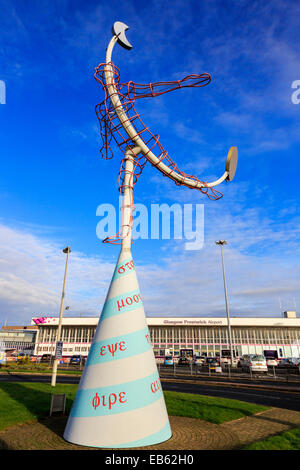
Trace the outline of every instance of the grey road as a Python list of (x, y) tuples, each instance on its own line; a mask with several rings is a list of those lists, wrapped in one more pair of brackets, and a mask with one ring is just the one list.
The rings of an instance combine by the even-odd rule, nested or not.
[[(167, 378), (161, 377), (162, 386), (163, 390), (180, 392), (185, 393), (190, 393), (234, 399), (264, 405), (288, 409), (296, 411), (300, 411), (300, 389), (293, 384), (286, 384), (284, 386), (275, 385), (271, 383), (267, 385), (258, 381), (255, 383), (232, 384), (221, 381), (217, 383), (212, 380), (207, 379), (203, 380), (182, 382), (180, 379), (171, 381)], [(9, 375), (0, 374), (0, 384), (2, 381), (19, 382), (36, 382), (51, 383), (51, 376), (9, 374)], [(57, 376), (57, 383), (75, 384), (79, 383), (80, 377), (70, 376)]]
[(296, 411), (300, 411), (300, 393), (296, 392), (292, 389), (280, 390), (270, 387), (270, 389), (260, 388), (252, 385), (251, 387), (244, 386), (242, 387), (234, 386), (224, 383), (215, 384), (211, 383), (200, 384), (173, 382), (166, 382), (162, 380), (162, 388), (165, 390), (187, 393), (195, 393), (203, 395), (211, 396), (234, 399), (268, 406), (271, 406), (288, 409)]

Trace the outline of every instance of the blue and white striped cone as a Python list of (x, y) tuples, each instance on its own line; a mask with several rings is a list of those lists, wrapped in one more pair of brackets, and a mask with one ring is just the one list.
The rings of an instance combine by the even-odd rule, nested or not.
[(108, 293), (94, 337), (64, 434), (64, 439), (69, 442), (90, 447), (117, 448), (139, 447), (153, 445), (168, 440), (172, 435), (165, 403), (151, 342), (132, 257), (129, 250), (121, 250)]

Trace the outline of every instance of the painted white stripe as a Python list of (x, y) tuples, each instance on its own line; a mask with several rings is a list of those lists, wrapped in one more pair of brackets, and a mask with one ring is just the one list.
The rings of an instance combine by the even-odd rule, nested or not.
[(78, 389), (86, 389), (116, 385), (140, 379), (148, 376), (156, 372), (157, 368), (152, 348), (144, 353), (127, 358), (104, 363), (87, 366), (85, 367), (79, 384)]
[(121, 249), (117, 263), (118, 264), (123, 263), (123, 261), (131, 258), (132, 260), (132, 255), (130, 250), (127, 249), (125, 250), (121, 248)]
[(106, 301), (116, 296), (121, 295), (134, 290), (139, 289), (139, 287), (135, 270), (125, 276), (115, 279), (112, 283), (109, 289), (107, 296)]
[(81, 445), (108, 447), (141, 439), (157, 432), (168, 422), (168, 417), (163, 396), (159, 400), (148, 406), (139, 409), (124, 413), (113, 415), (91, 418), (78, 418), (70, 417), (67, 424), (63, 438), (69, 442)]
[(107, 318), (102, 321), (100, 316), (99, 324), (94, 336), (93, 341), (100, 341), (127, 334), (135, 331), (140, 330), (146, 327), (147, 323), (143, 306), (141, 306), (135, 310), (124, 313)]

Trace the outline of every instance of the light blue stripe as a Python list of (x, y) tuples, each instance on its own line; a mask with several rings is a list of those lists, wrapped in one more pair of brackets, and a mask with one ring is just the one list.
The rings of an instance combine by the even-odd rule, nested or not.
[(99, 341), (92, 344), (85, 367), (92, 365), (103, 363), (126, 358), (140, 354), (152, 349), (152, 345), (148, 343), (146, 335), (149, 335), (149, 330), (147, 325), (145, 328), (128, 334)]
[[(153, 374), (138, 380), (117, 385), (88, 389), (84, 389), (78, 390), (75, 399), (70, 415), (73, 417), (88, 417), (103, 416), (122, 413), (145, 407), (153, 403), (162, 397), (162, 390), (157, 369)], [(109, 407), (109, 395), (111, 402), (117, 401)], [(154, 384), (160, 385), (154, 389)], [(151, 389), (151, 385), (153, 390), (158, 390), (154, 392)]]
[(169, 420), (164, 427), (159, 431), (151, 435), (138, 440), (125, 443), (117, 445), (107, 446), (105, 447), (118, 448), (139, 447), (157, 444), (163, 442), (164, 442), (172, 437), (172, 432), (170, 427)]
[(100, 321), (107, 318), (124, 313), (137, 309), (143, 306), (142, 300), (141, 300), (139, 288), (135, 290), (128, 292), (112, 298), (106, 301), (101, 314)]
[(141, 439), (124, 443), (117, 444), (113, 443), (114, 444), (108, 444), (104, 446), (100, 444), (99, 445), (89, 446), (92, 447), (98, 447), (110, 449), (111, 448), (115, 448), (119, 449), (123, 448), (140, 447), (161, 443), (166, 441), (172, 437), (172, 431), (170, 427), (169, 420), (162, 429), (155, 433)]
[[(135, 267), (130, 265), (130, 263), (133, 263), (133, 259), (131, 257), (130, 259), (126, 259), (122, 262), (116, 265), (112, 280), (113, 281), (119, 278), (127, 275), (135, 271)], [(124, 267), (124, 270), (121, 268)], [(120, 271), (120, 272), (117, 271), (121, 270)]]

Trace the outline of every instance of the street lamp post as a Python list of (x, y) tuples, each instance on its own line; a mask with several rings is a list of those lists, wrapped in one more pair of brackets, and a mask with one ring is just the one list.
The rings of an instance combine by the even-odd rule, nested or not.
[(223, 251), (223, 245), (224, 245), (228, 244), (226, 240), (221, 240), (214, 242), (221, 247), (222, 268), (223, 272), (224, 289), (225, 295), (226, 312), (227, 316), (228, 336), (229, 340), (230, 354), (231, 368), (233, 365), (233, 356), (232, 339), (229, 310), (228, 303), (228, 301), (227, 290), (225, 272), (224, 262)]
[(66, 259), (64, 278), (63, 285), (61, 300), (60, 311), (58, 327), (56, 339), (56, 347), (55, 356), (53, 364), (52, 377), (51, 382), (51, 386), (55, 386), (56, 385), (56, 381), (57, 369), (59, 359), (56, 356), (58, 343), (60, 340), (62, 325), (63, 310), (65, 291), (66, 277), (67, 273), (68, 259), (69, 254), (71, 250), (69, 246), (62, 250), (62, 252), (67, 254)]

